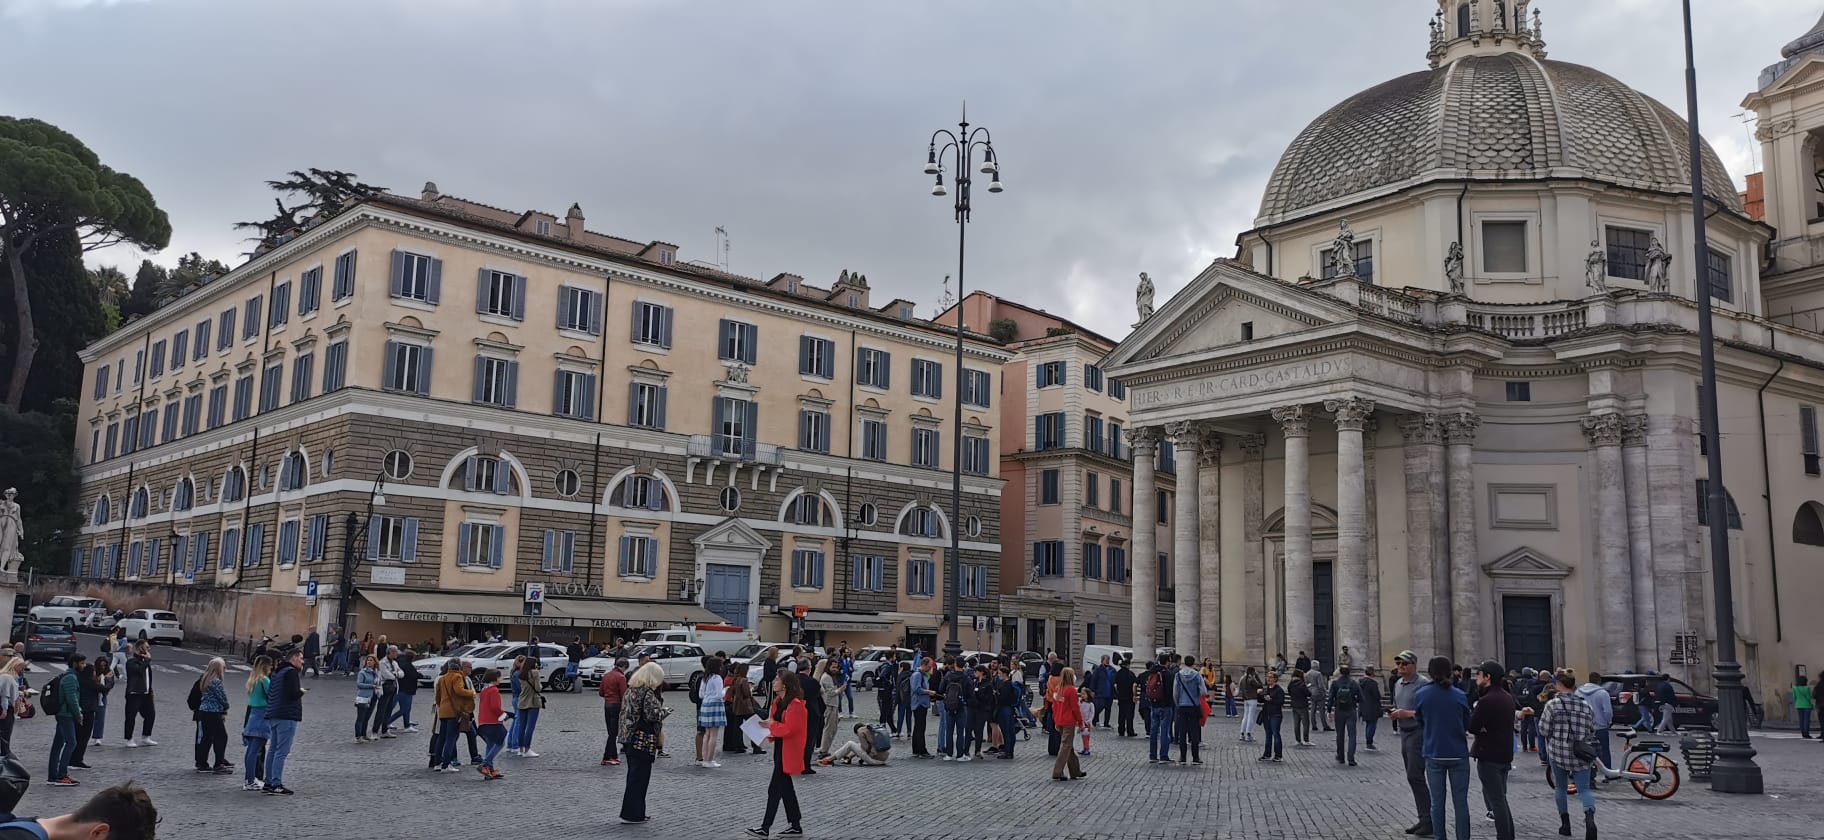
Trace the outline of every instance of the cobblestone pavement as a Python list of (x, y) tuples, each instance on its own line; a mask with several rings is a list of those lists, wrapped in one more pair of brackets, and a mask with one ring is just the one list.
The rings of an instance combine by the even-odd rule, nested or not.
[[(543, 838), (727, 838), (760, 821), (771, 758), (727, 757), (721, 770), (690, 768), (691, 708), (681, 695), (667, 735), (671, 753), (654, 771), (651, 824), (627, 827), (616, 823), (625, 767), (599, 767), (604, 730), (594, 695), (552, 696), (533, 745), (540, 758), (501, 758), (505, 780), (487, 783), (474, 774), (435, 774), (425, 770), (426, 733), (368, 744), (353, 743), (353, 681), (343, 678), (307, 679), (306, 717), (286, 775), (297, 796), (282, 799), (238, 790), (239, 777), (198, 776), (191, 771), (191, 725), (182, 699), (207, 655), (159, 648), (157, 748), (123, 749), (119, 703), (108, 711), (108, 745), (91, 749), (79, 788), (52, 788), (36, 782), (18, 810), (28, 816), (66, 812), (104, 785), (132, 778), (149, 787), (164, 816), (161, 838), (425, 838), (473, 834), (478, 823), (493, 833)], [(1290, 749), (1283, 764), (1257, 764), (1258, 745), (1238, 743), (1236, 722), (1217, 715), (1205, 729), (1206, 763), (1201, 769), (1146, 764), (1144, 739), (1120, 739), (1100, 728), (1092, 735), (1092, 755), (1081, 760), (1089, 778), (1073, 783), (1051, 783), (1042, 732), (1018, 746), (1016, 760), (961, 763), (909, 760), (906, 742), (896, 742), (892, 763), (884, 768), (834, 767), (797, 782), (809, 836), (847, 838), (1400, 838), (1415, 818), (1396, 749), (1359, 753), (1360, 767), (1340, 767), (1328, 748)], [(1619, 783), (1598, 788), (1599, 821), (1606, 836), (1651, 836), (1658, 840), (1751, 836), (1758, 840), (1815, 839), (1824, 820), (1824, 744), (1778, 733), (1755, 738), (1768, 794), (1754, 797), (1719, 795), (1690, 779), (1672, 800), (1650, 803)], [(1520, 837), (1555, 837), (1555, 809), (1534, 757), (1517, 762), (1510, 793)], [(14, 750), (35, 776), (43, 776), (50, 729), (43, 717), (19, 723)], [(1493, 838), (1492, 825), (1483, 820), (1479, 789), (1471, 792), (1475, 836)], [(229, 752), (239, 761), (237, 736)]]

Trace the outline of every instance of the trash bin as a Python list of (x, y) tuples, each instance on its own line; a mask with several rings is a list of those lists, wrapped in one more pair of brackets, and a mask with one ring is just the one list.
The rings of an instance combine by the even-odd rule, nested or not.
[(1683, 758), (1690, 776), (1699, 779), (1708, 779), (1711, 775), (1713, 765), (1715, 761), (1715, 737), (1710, 731), (1696, 730), (1687, 732), (1680, 740), (1680, 746)]

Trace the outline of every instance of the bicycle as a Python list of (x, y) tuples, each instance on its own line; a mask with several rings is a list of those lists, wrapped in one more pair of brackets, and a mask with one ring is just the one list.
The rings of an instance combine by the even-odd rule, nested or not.
[(1626, 748), (1620, 764), (1623, 769), (1611, 769), (1598, 760), (1593, 765), (1605, 780), (1626, 779), (1641, 797), (1656, 801), (1668, 799), (1676, 793), (1680, 785), (1680, 775), (1677, 762), (1669, 756), (1673, 746), (1667, 741), (1652, 739), (1634, 743), (1634, 739), (1642, 737), (1638, 731), (1630, 727), (1619, 732)]

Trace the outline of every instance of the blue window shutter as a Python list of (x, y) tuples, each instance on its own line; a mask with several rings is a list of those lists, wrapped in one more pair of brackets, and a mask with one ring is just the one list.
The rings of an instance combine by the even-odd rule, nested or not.
[(490, 276), (492, 272), (487, 268), (478, 269), (478, 278), (476, 298), (476, 313), (486, 313), (490, 297)]
[(497, 461), (492, 492), (498, 495), (508, 495), (511, 490), (512, 471), (508, 462), (503, 459)]
[(390, 296), (399, 297), (403, 295), (406, 256), (404, 252), (395, 249), (391, 255), (391, 267)]
[(601, 335), (603, 327), (604, 298), (602, 294), (593, 291), (588, 294), (589, 311), (588, 316), (588, 332), (592, 335)]
[(655, 478), (649, 480), (646, 505), (646, 509), (657, 511), (663, 509), (663, 484)]
[(527, 288), (530, 280), (524, 276), (515, 275), (513, 279), (513, 296), (511, 317), (517, 321), (523, 321), (525, 317), (525, 309)]
[(515, 408), (517, 404), (517, 382), (520, 364), (516, 361), (508, 361), (506, 368), (505, 406), (509, 408)]
[(643, 573), (650, 577), (656, 577), (658, 570), (658, 538), (654, 536), (647, 539), (645, 545), (645, 553)]
[(824, 347), (824, 351), (822, 355), (822, 361), (821, 374), (827, 378), (834, 378), (834, 360), (835, 342), (831, 340), (825, 339), (820, 341)]
[(627, 421), (629, 426), (637, 425), (639, 394), (639, 382), (635, 381), (629, 383), (628, 390), (628, 398)]
[(504, 542), (505, 526), (497, 526), (492, 531), (492, 544), (490, 549), (489, 562), (490, 567), (496, 569), (501, 568), (504, 554)]
[(640, 343), (641, 337), (642, 315), (648, 305), (637, 301), (630, 307), (630, 324), (629, 337), (631, 343)]
[(1045, 443), (1046, 415), (1040, 415), (1034, 419), (1034, 450), (1042, 450), (1046, 448)]
[(929, 365), (930, 379), (930, 388), (927, 396), (937, 398), (941, 398), (943, 394), (943, 366), (933, 363)]
[(261, 564), (263, 559), (263, 547), (264, 527), (263, 523), (256, 523), (246, 528), (242, 560), (243, 566), (257, 566)]
[(401, 551), (401, 561), (406, 562), (415, 562), (416, 556), (417, 541), (419, 529), (419, 519), (415, 517), (408, 517), (403, 520), (403, 535)]
[(191, 569), (199, 571), (203, 568), (208, 552), (209, 537), (207, 533), (199, 534), (193, 546), (193, 554), (191, 560)]
[(813, 369), (811, 352), (814, 344), (817, 340), (810, 336), (801, 335), (799, 350), (800, 355), (799, 366), (801, 374), (819, 374), (820, 370)]
[(672, 337), (673, 311), (671, 307), (661, 307), (661, 347), (668, 349), (672, 346)]
[(884, 351), (878, 352), (879, 364), (878, 387), (885, 389), (890, 389), (891, 358), (891, 354)]
[(757, 439), (757, 418), (758, 406), (757, 401), (749, 400), (745, 404), (744, 438), (742, 444), (742, 453), (744, 457), (753, 457), (756, 451)]
[(745, 364), (752, 365), (757, 363), (758, 325), (746, 325), (747, 340), (742, 347), (742, 360)]
[(393, 388), (396, 380), (397, 368), (397, 341), (386, 341), (383, 364), (383, 388), (388, 389)]
[(812, 434), (810, 411), (806, 410), (800, 410), (799, 439), (801, 446), (808, 449), (815, 449), (815, 443)]
[[(725, 402), (719, 397), (712, 397), (712, 425), (711, 432), (712, 436), (721, 435), (726, 420), (725, 411)], [(716, 453), (720, 453), (719, 444)]]
[(791, 560), (791, 585), (794, 587), (801, 587), (806, 585), (801, 573), (801, 561), (804, 559), (805, 551), (800, 550), (792, 552)]
[(619, 539), (618, 550), (618, 575), (626, 576), (630, 574), (629, 562), (631, 538), (627, 536), (621, 536)]
[(542, 566), (543, 571), (550, 572), (555, 568), (557, 536), (556, 531), (549, 529), (544, 530)]
[(478, 456), (472, 455), (465, 460), (464, 477), (464, 490), (472, 492), (479, 490), (478, 477)]
[(719, 319), (719, 323), (716, 353), (719, 360), (730, 360), (731, 358), (728, 354), (728, 348), (733, 327), (732, 321), (726, 319)]
[(597, 377), (593, 374), (583, 376), (581, 416), (585, 419), (595, 420), (595, 400)]
[(384, 521), (383, 517), (372, 517), (369, 521), (366, 556), (369, 561), (376, 561), (379, 557), (381, 528)]
[(825, 578), (825, 557), (822, 551), (813, 552), (813, 567), (814, 579), (813, 586), (820, 589), (824, 586)]
[(657, 390), (656, 398), (655, 427), (662, 430), (666, 425), (668, 391), (668, 387), (664, 386), (659, 386)]
[[(150, 576), (157, 576), (163, 547), (163, 539), (153, 539), (148, 548), (146, 567), (146, 574)], [(174, 556), (180, 556), (185, 546), (185, 537), (179, 536), (174, 545)]]
[(421, 395), (428, 394), (430, 389), (430, 379), (432, 371), (433, 357), (433, 348), (424, 345), (421, 349), (419, 360), (419, 372), (417, 393)]
[(561, 368), (554, 372), (552, 393), (553, 397), (552, 410), (553, 414), (561, 414), (563, 410), (563, 401), (567, 391), (565, 373)]
[(487, 358), (479, 355), (474, 358), (473, 366), (472, 397), (472, 402), (481, 402), (484, 398), (485, 394)]
[(884, 587), (884, 559), (877, 559), (871, 571), (871, 588), (875, 591), (881, 591)]
[(460, 524), (458, 530), (458, 541), (457, 562), (459, 566), (468, 565), (468, 559), (471, 555), (471, 530), (467, 524)]
[(565, 287), (560, 287), (556, 317), (556, 326), (560, 329), (566, 328), (575, 319), (571, 319), (571, 305), (572, 297)]
[(560, 562), (562, 573), (571, 573), (574, 569), (575, 531), (566, 531), (562, 533)]
[(430, 263), (426, 302), (435, 305), (440, 302), (441, 284), (441, 272), (442, 262), (438, 259), (430, 259)]

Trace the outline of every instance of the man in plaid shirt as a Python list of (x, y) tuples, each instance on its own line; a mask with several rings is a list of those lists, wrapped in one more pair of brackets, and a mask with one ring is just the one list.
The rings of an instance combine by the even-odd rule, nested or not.
[(1567, 671), (1559, 674), (1555, 684), (1557, 695), (1546, 703), (1540, 726), (1546, 737), (1546, 747), (1550, 759), (1555, 791), (1555, 799), (1561, 818), (1560, 835), (1567, 836), (1571, 834), (1566, 784), (1574, 781), (1585, 812), (1585, 840), (1596, 840), (1597, 830), (1594, 818), (1596, 806), (1591, 783), (1590, 762), (1576, 756), (1576, 745), (1581, 744), (1589, 745), (1595, 733), (1594, 715), (1588, 703), (1576, 693), (1575, 677)]

